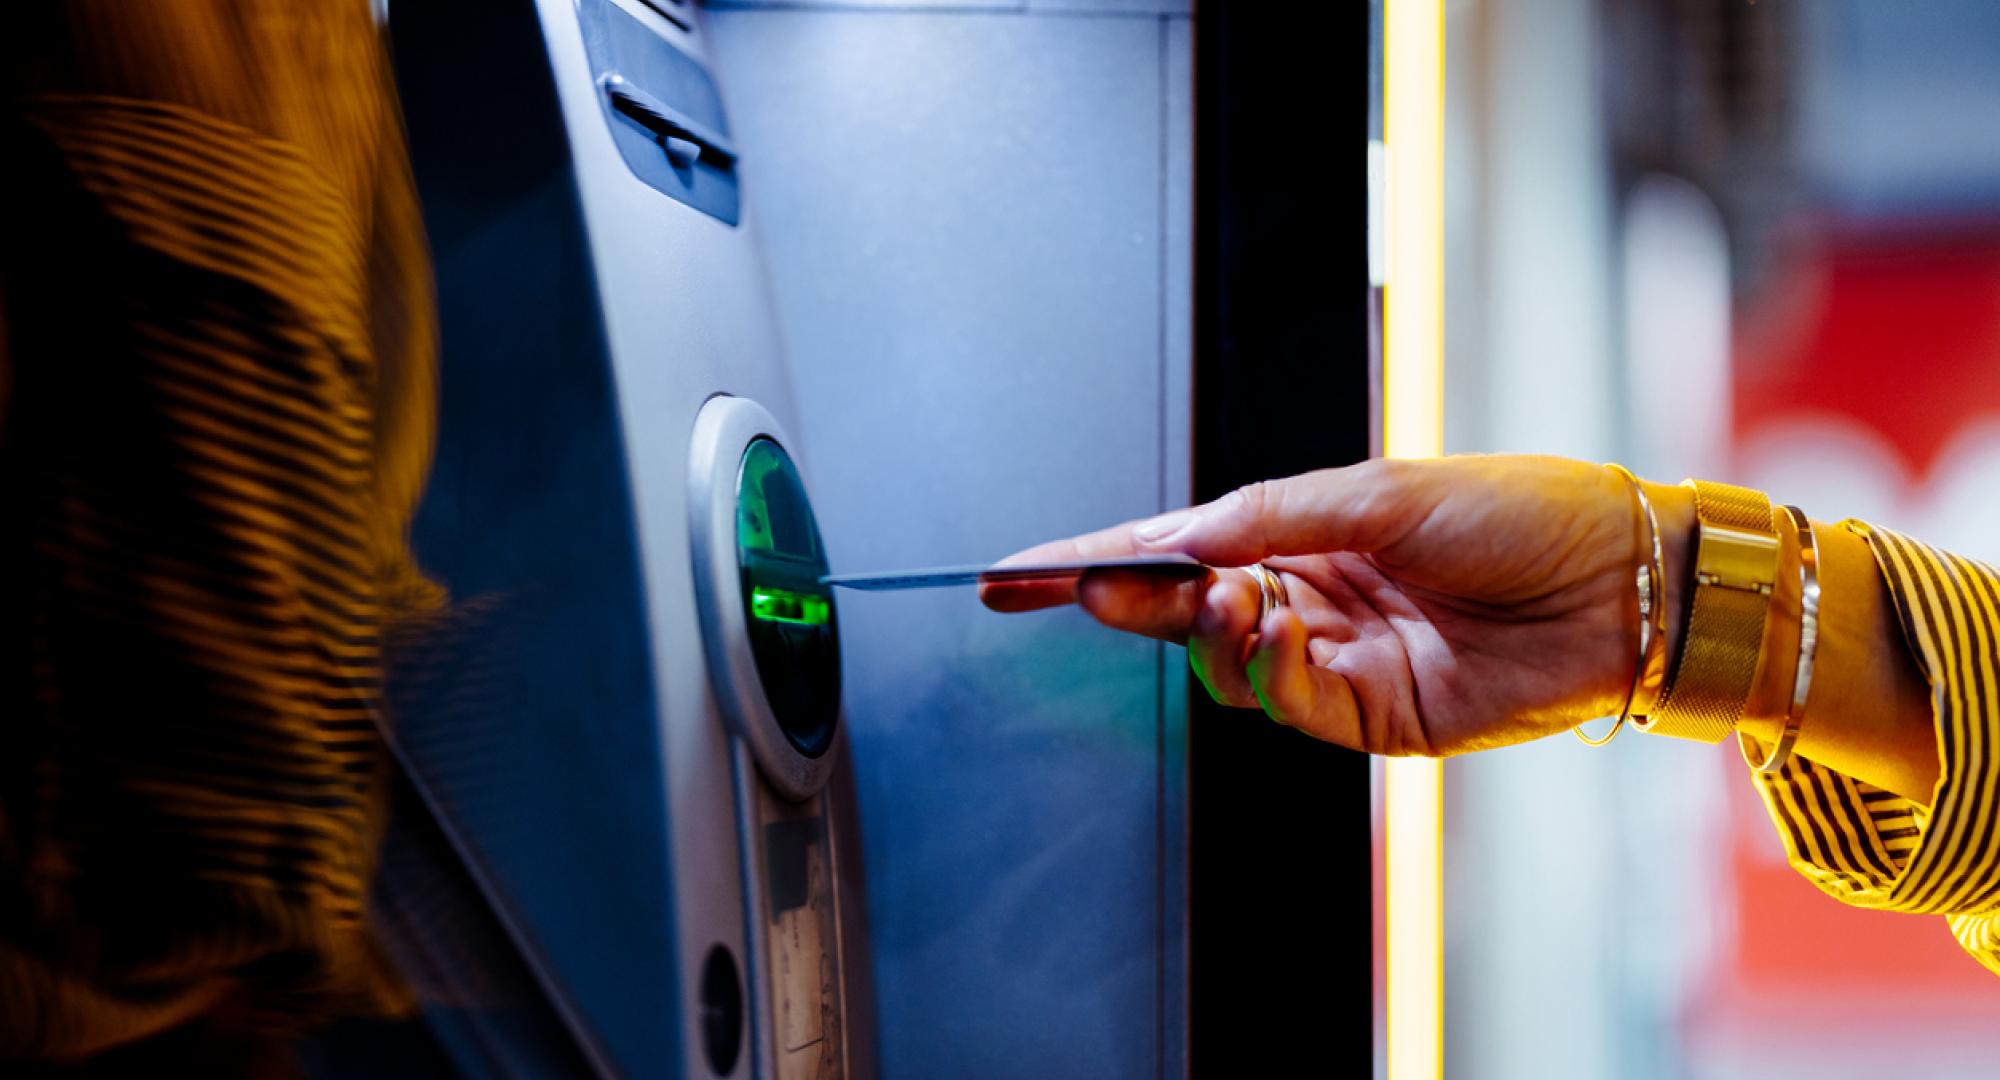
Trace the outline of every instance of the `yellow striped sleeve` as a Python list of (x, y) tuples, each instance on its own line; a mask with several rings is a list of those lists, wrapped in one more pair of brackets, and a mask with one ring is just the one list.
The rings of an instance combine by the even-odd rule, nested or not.
[(1900, 618), (1907, 644), (1930, 685), (1942, 766), (1930, 808), (1795, 756), (1776, 775), (1751, 774), (1780, 833), (1790, 864), (1824, 891), (1854, 906), (1945, 916), (1956, 939), (1977, 960), (2000, 975), (2000, 676), (2000, 576), (1989, 566), (1939, 550), (1890, 531), (1850, 522), (1848, 526), (1868, 538)]

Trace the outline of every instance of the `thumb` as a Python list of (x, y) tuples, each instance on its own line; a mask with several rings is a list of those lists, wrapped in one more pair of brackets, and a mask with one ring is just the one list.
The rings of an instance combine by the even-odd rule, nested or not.
[(1132, 526), (1133, 547), (1144, 553), (1183, 553), (1215, 566), (1241, 566), (1275, 556), (1317, 554), (1344, 551), (1370, 554), (1394, 543), (1420, 521), (1431, 502), (1426, 463), (1379, 459), (1344, 468), (1330, 469), (1248, 485), (1210, 503), (1167, 513)]

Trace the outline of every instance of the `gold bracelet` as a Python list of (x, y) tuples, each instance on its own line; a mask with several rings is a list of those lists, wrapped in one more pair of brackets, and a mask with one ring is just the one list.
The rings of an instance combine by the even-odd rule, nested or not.
[(1640, 731), (1712, 743), (1719, 742), (1733, 732), (1746, 704), (1761, 652), (1770, 595), (1778, 561), (1778, 542), (1768, 498), (1758, 491), (1731, 485), (1691, 480), (1683, 482), (1694, 489), (1698, 524), (1694, 579), (1684, 634), (1672, 677), (1655, 712), (1633, 724)]
[(1635, 706), (1641, 702), (1651, 703), (1656, 697), (1665, 672), (1665, 613), (1663, 548), (1656, 515), (1637, 477), (1618, 463), (1607, 463), (1607, 467), (1625, 479), (1636, 501), (1646, 532), (1642, 545), (1642, 555), (1650, 553), (1650, 562), (1641, 562), (1635, 573), (1638, 600), (1639, 642), (1633, 675), (1623, 704), (1611, 728), (1601, 737), (1590, 737), (1579, 724), (1571, 729), (1579, 740), (1591, 747), (1607, 745), (1635, 715)]
[(1816, 541), (1809, 518), (1799, 507), (1788, 505), (1783, 508), (1795, 526), (1800, 548), (1800, 634), (1792, 692), (1781, 734), (1768, 755), (1760, 761), (1752, 749), (1753, 738), (1738, 731), (1739, 746), (1747, 763), (1759, 773), (1778, 773), (1789, 758), (1800, 731), (1814, 669), (1821, 588), (1817, 570), (1818, 559)]

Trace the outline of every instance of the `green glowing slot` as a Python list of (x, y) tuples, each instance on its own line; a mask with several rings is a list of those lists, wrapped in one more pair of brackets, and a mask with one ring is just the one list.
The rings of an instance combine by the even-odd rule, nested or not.
[(829, 619), (830, 605), (826, 598), (766, 587), (753, 587), (751, 593), (751, 609), (754, 616), (762, 620), (815, 626), (825, 625)]

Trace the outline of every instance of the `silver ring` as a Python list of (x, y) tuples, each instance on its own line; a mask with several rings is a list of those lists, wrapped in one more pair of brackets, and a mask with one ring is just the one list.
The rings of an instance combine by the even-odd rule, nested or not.
[(1267, 615), (1276, 608), (1287, 606), (1289, 602), (1288, 590), (1278, 574), (1262, 563), (1257, 563), (1243, 568), (1251, 575), (1258, 585), (1260, 597), (1260, 607), (1257, 622), (1260, 626)]

